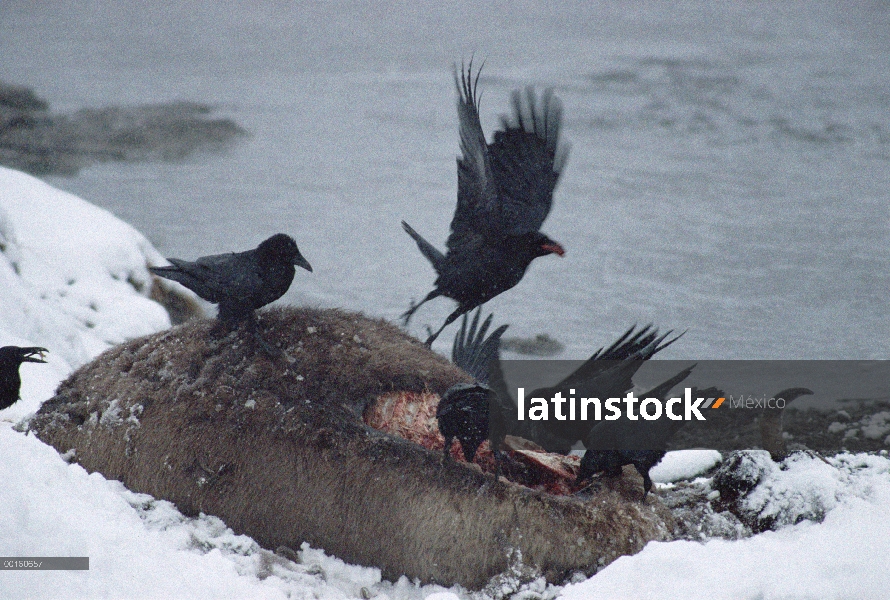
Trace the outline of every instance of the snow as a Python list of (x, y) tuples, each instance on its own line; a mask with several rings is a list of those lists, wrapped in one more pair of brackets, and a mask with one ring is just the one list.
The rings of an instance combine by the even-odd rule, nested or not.
[(890, 432), (890, 412), (886, 411), (882, 411), (869, 416), (864, 420), (862, 431), (864, 436), (871, 439), (878, 439)]
[[(445, 593), (439, 586), (417, 586), (404, 580), (395, 584), (381, 581), (380, 570), (346, 564), (304, 544), (297, 552), (300, 565), (259, 547), (250, 537), (234, 534), (223, 522), (213, 516), (184, 517), (171, 503), (126, 490), (123, 485), (65, 462), (55, 450), (31, 436), (16, 432), (6, 423), (0, 423), (0, 451), (5, 458), (0, 465), (0, 480), (8, 483), (0, 489), (0, 504), (5, 508), (0, 515), (0, 556), (89, 556), (90, 571), (5, 571), (0, 576), (4, 598), (56, 598), (63, 589), (65, 598), (248, 598), (267, 599), (306, 598), (333, 600), (361, 597), (362, 587), (376, 598), (421, 598), (432, 592)], [(28, 476), (21, 476), (24, 465)]]
[(148, 298), (152, 279), (147, 269), (148, 264), (167, 264), (164, 259), (142, 234), (107, 211), (23, 173), (0, 167), (0, 289), (0, 334), (7, 345), (13, 337), (41, 344), (70, 367), (79, 366), (115, 343), (170, 327), (166, 309)]
[[(87, 472), (32, 436), (14, 430), (11, 424), (34, 412), (69, 372), (113, 344), (170, 326), (166, 311), (147, 297), (150, 280), (145, 266), (164, 260), (139, 232), (102, 210), (19, 172), (0, 168), (0, 345), (47, 346), (49, 363), (22, 365), (22, 400), (0, 414), (0, 556), (89, 556), (90, 571), (0, 572), (3, 598), (223, 598), (373, 598), (383, 600), (450, 600), (486, 597), (593, 599), (602, 598), (887, 598), (890, 573), (883, 565), (890, 550), (890, 459), (870, 454), (843, 454), (825, 459), (799, 453), (776, 465), (763, 453), (751, 453), (751, 489), (742, 500), (744, 510), (773, 522), (775, 530), (736, 540), (651, 542), (638, 555), (620, 558), (591, 578), (558, 588), (539, 579), (520, 581), (520, 568), (496, 579), (481, 597), (459, 587), (423, 586), (403, 578), (395, 582), (382, 581), (379, 569), (349, 565), (307, 545), (277, 554), (230, 530), (216, 516), (182, 516), (171, 503), (125, 489), (121, 483)], [(670, 452), (651, 472), (655, 481), (673, 482), (705, 475), (722, 459), (715, 451)], [(854, 425), (865, 437), (886, 435), (888, 418), (880, 414)]]
[(885, 458), (862, 454), (841, 454), (825, 460), (802, 453), (789, 456), (781, 465), (782, 469), (772, 470), (744, 500), (744, 509), (756, 513), (763, 519), (775, 519), (779, 525), (793, 524), (803, 519), (818, 520), (849, 497), (868, 498), (875, 485), (890, 480), (890, 463)]
[(619, 559), (591, 579), (563, 589), (565, 600), (610, 598), (663, 599), (687, 598), (731, 599), (812, 598), (886, 598), (890, 585), (890, 571), (883, 566), (890, 549), (890, 521), (885, 517), (890, 501), (890, 484), (886, 477), (874, 477), (873, 489), (867, 498), (850, 498), (832, 510), (821, 524), (805, 521), (797, 525), (732, 542), (713, 540), (703, 544), (683, 541), (649, 544), (640, 554)]
[(886, 435), (890, 432), (890, 411), (881, 411), (865, 415), (858, 420), (850, 422), (851, 416), (845, 411), (838, 411), (837, 415), (844, 417), (849, 422), (843, 423), (836, 421), (832, 422), (828, 427), (828, 432), (835, 434), (844, 432), (844, 439), (857, 438), (861, 434), (864, 438), (871, 439), (885, 439), (885, 444), (890, 444), (890, 436)]
[(742, 502), (747, 509), (765, 518), (774, 517), (778, 529), (737, 541), (713, 540), (702, 543), (683, 541), (649, 543), (638, 555), (620, 558), (589, 580), (563, 588), (565, 599), (634, 598), (640, 599), (709, 598), (755, 599), (784, 598), (886, 598), (890, 589), (890, 571), (880, 566), (890, 551), (890, 522), (885, 518), (890, 505), (890, 459), (868, 454), (842, 454), (826, 460), (800, 452), (778, 464), (771, 462), (764, 451), (750, 452), (751, 460), (742, 465), (758, 483)]
[(668, 483), (680, 480), (691, 479), (710, 470), (722, 460), (720, 452), (713, 450), (682, 450), (667, 452), (660, 462), (650, 470), (650, 478), (657, 483)]

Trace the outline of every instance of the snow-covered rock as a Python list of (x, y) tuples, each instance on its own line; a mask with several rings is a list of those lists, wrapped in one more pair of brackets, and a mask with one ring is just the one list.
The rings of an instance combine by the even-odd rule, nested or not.
[[(164, 307), (151, 299), (152, 277), (146, 267), (167, 262), (142, 234), (107, 211), (21, 172), (0, 167), (0, 345), (41, 346), (49, 348), (49, 365), (23, 365), (22, 401), (0, 413), (0, 419), (15, 420), (36, 410), (41, 401), (50, 397), (55, 386), (68, 372), (115, 344), (169, 327), (170, 319)], [(194, 299), (193, 294), (180, 287), (176, 290)]]
[(715, 450), (704, 450), (694, 449), (667, 452), (660, 462), (650, 470), (650, 478), (657, 483), (668, 483), (692, 478), (707, 472), (722, 461), (721, 453)]
[(730, 505), (732, 510), (755, 531), (780, 528), (807, 520), (819, 522), (847, 497), (868, 497), (875, 481), (890, 481), (890, 461), (883, 457), (866, 454), (840, 454), (831, 458), (825, 458), (806, 452), (796, 452), (780, 463), (773, 462), (766, 451), (752, 450), (733, 453), (718, 470), (713, 479), (713, 487), (720, 492), (721, 502)]

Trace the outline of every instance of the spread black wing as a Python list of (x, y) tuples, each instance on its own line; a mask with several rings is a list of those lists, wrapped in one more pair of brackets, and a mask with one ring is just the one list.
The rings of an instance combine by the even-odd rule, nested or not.
[[(552, 398), (558, 391), (564, 397), (592, 397), (604, 399), (623, 396), (633, 388), (633, 377), (643, 364), (655, 354), (677, 340), (679, 335), (665, 342), (672, 332), (661, 334), (650, 324), (638, 330), (634, 325), (609, 347), (599, 349), (575, 371), (554, 386), (533, 391), (528, 397)], [(526, 420), (518, 422), (516, 434), (536, 442), (549, 451), (567, 453), (576, 441), (585, 439), (596, 422), (578, 420), (574, 421), (550, 421), (546, 424)]]
[(476, 311), (468, 331), (466, 314), (463, 316), (461, 327), (453, 342), (452, 355), (452, 362), (472, 376), (477, 382), (488, 385), (490, 378), (490, 369), (493, 361), (498, 360), (500, 339), (509, 325), (502, 325), (496, 329), (486, 338), (487, 333), (492, 321), (493, 313), (488, 316), (479, 328), (479, 321), (481, 314), (481, 308)]
[(567, 158), (568, 150), (559, 144), (562, 116), (562, 105), (548, 88), (538, 100), (533, 88), (527, 87), (524, 94), (517, 90), (512, 95), (513, 112), (511, 116), (502, 118), (502, 131), (495, 132), (493, 143), (489, 147), (489, 152), (492, 172), (498, 192), (499, 223), (502, 230), (509, 235), (518, 235), (539, 230), (551, 209), (554, 190)]
[[(658, 331), (650, 324), (635, 332), (636, 326), (632, 326), (608, 348), (600, 348), (575, 371), (554, 387), (557, 390), (577, 389), (576, 394), (591, 393), (593, 397), (614, 397), (625, 393), (633, 387), (632, 377), (645, 361), (677, 340), (682, 334), (666, 341), (672, 331), (659, 335)], [(604, 381), (602, 375), (617, 363), (632, 359), (636, 368), (621, 368), (622, 377), (612, 376), (604, 379), (608, 384), (608, 390), (602, 388)]]
[(518, 90), (513, 95), (513, 114), (502, 119), (502, 130), (496, 132), (492, 144), (486, 144), (479, 117), (478, 70), (474, 79), (471, 63), (465, 72), (461, 66), (460, 78), (454, 73), (459, 97), (457, 103), (462, 154), (458, 161), (458, 200), (447, 245), (449, 252), (474, 252), (490, 237), (520, 234), (538, 230), (551, 209), (553, 192), (567, 157), (567, 148), (559, 144), (562, 114), (561, 104), (549, 89), (538, 100), (532, 88), (528, 88), (523, 96)]

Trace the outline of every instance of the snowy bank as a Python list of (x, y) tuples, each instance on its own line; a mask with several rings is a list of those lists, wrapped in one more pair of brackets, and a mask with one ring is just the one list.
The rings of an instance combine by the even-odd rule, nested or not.
[[(26, 365), (23, 369), (22, 401), (0, 414), (3, 420), (16, 420), (36, 410), (40, 402), (50, 397), (55, 386), (70, 370), (86, 362), (114, 344), (170, 327), (170, 319), (164, 307), (151, 299), (153, 280), (146, 266), (167, 263), (142, 234), (104, 210), (21, 172), (0, 167), (0, 345), (42, 346), (49, 349), (49, 365)], [(194, 301), (194, 295), (180, 287), (176, 291)]]
[(868, 454), (843, 454), (826, 459), (797, 452), (781, 463), (773, 463), (765, 451), (749, 451), (735, 472), (749, 477), (753, 485), (739, 501), (740, 508), (778, 529), (735, 541), (715, 539), (703, 543), (687, 541), (653, 542), (636, 555), (619, 559), (585, 582), (565, 587), (562, 596), (568, 600), (706, 598), (710, 599), (833, 598), (885, 598), (890, 587), (890, 572), (882, 566), (890, 550), (890, 521), (885, 517), (890, 509), (890, 459)]
[(736, 541), (713, 540), (706, 543), (679, 541), (667, 543), (653, 542), (637, 555), (620, 559), (589, 580), (563, 589), (565, 600), (594, 600), (603, 598), (668, 599), (695, 599), (846, 598), (853, 599), (886, 597), (890, 586), (890, 571), (881, 566), (890, 552), (890, 522), (886, 517), (890, 504), (890, 487), (885, 479), (868, 499), (852, 498), (835, 508), (820, 525), (807, 520), (794, 526)]

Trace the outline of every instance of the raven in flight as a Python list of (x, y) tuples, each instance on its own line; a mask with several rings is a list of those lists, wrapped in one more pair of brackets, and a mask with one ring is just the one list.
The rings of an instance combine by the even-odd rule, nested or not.
[(458, 305), (439, 330), (429, 336), (426, 342), (429, 346), (444, 328), (460, 316), (518, 284), (533, 259), (553, 253), (563, 256), (565, 252), (562, 246), (539, 231), (551, 208), (554, 190), (567, 158), (567, 147), (559, 143), (562, 113), (561, 103), (547, 89), (539, 99), (531, 87), (523, 93), (514, 90), (512, 117), (502, 117), (502, 126), (490, 144), (486, 143), (479, 118), (478, 73), (472, 78), (472, 64), (455, 79), (459, 97), (457, 104), (459, 118), (461, 155), (458, 159), (458, 197), (445, 255), (403, 221), (402, 226), (415, 241), (423, 255), (431, 262), (437, 274), (434, 290), (402, 315), (406, 325), (420, 305), (442, 295), (457, 301)]

